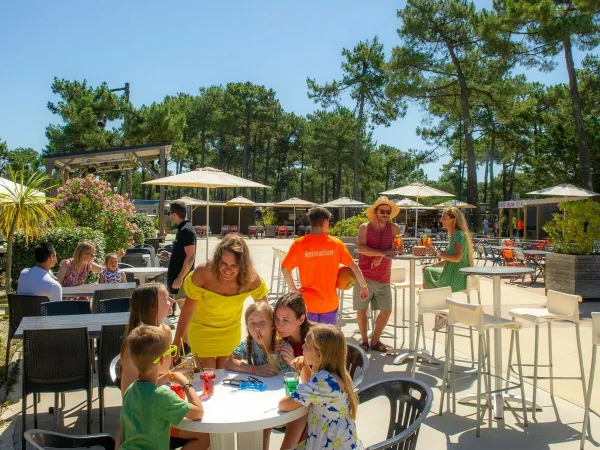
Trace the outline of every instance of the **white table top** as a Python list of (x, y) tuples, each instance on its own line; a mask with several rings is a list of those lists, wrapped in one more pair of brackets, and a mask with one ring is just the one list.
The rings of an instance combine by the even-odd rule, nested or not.
[(512, 276), (534, 274), (534, 268), (521, 267), (499, 266), (483, 266), (481, 267), (469, 267), (458, 269), (461, 273), (469, 275), (479, 275), (502, 276)]
[(416, 260), (427, 259), (431, 259), (437, 257), (434, 255), (424, 255), (422, 256), (420, 255), (404, 254), (402, 255), (398, 255), (391, 257), (392, 259), (403, 260)]
[[(175, 427), (183, 430), (210, 433), (231, 433), (255, 431), (283, 425), (307, 414), (309, 408), (301, 407), (291, 412), (282, 412), (278, 410), (279, 401), (286, 395), (283, 383), (283, 375), (272, 377), (258, 377), (268, 386), (264, 392), (240, 390), (236, 387), (221, 384), (223, 380), (229, 378), (237, 378), (247, 380), (248, 375), (222, 370), (217, 370), (214, 394), (207, 399), (201, 398), (204, 409), (204, 416), (202, 420), (196, 421), (185, 419)], [(193, 384), (197, 393), (202, 394), (202, 383), (199, 378), (199, 374), (195, 374)]]
[(538, 250), (523, 250), (521, 251), (525, 254), (532, 255), (538, 255), (545, 256), (547, 252), (548, 251)]
[(124, 273), (143, 274), (148, 276), (159, 275), (167, 272), (169, 268), (159, 267), (133, 267), (131, 268), (125, 268), (121, 269)]
[(505, 246), (495, 245), (490, 247), (493, 249), (500, 250), (513, 250), (517, 249), (519, 250), (523, 248), (520, 246)]
[(94, 283), (90, 283), (77, 286), (65, 287), (62, 288), (63, 292), (63, 296), (93, 296), (94, 292), (98, 290), (117, 289), (132, 289), (136, 288), (136, 282), (129, 282), (127, 283), (110, 283), (104, 284)]

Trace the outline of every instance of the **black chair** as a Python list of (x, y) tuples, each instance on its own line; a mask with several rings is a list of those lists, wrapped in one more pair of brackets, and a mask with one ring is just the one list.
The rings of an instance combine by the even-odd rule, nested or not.
[(92, 304), (92, 313), (99, 313), (99, 302), (102, 300), (117, 298), (130, 297), (135, 289), (129, 288), (125, 289), (116, 289), (96, 290), (93, 297)]
[(5, 381), (7, 380), (8, 374), (8, 369), (10, 353), (10, 345), (14, 334), (18, 328), (23, 317), (36, 316), (41, 316), (40, 309), (42, 303), (49, 302), (49, 298), (46, 296), (32, 296), (12, 294), (8, 294), (9, 318), (7, 342), (5, 362)]
[(368, 447), (366, 450), (379, 450), (390, 449), (415, 450), (420, 427), (430, 411), (434, 395), (428, 385), (418, 380), (409, 378), (397, 377), (376, 382), (365, 387), (358, 392), (359, 403), (363, 403), (379, 397), (386, 397), (390, 403), (390, 416), (386, 440)]
[[(126, 273), (126, 281), (129, 282), (135, 282), (135, 275), (132, 273)], [(134, 266), (124, 263), (119, 263), (118, 265), (119, 269), (129, 268), (133, 268)]]
[(154, 248), (156, 254), (158, 252), (160, 245), (160, 240), (157, 238), (149, 238), (144, 241), (145, 244), (150, 245)]
[(134, 248), (138, 249), (145, 249), (149, 251), (150, 251), (150, 256), (151, 266), (154, 266), (155, 260), (156, 252), (153, 246), (148, 244), (139, 244), (134, 247)]
[(114, 384), (111, 375), (111, 364), (114, 358), (120, 354), (120, 350), (125, 337), (126, 325), (104, 325), (101, 329), (99, 344), (98, 359), (98, 391), (100, 412), (100, 432), (104, 432), (104, 388), (113, 385), (120, 389), (120, 384)]
[(89, 301), (85, 301), (67, 300), (68, 301), (52, 302), (45, 302), (40, 305), (40, 315), (43, 316), (70, 315), (83, 314), (89, 314), (91, 313)]
[(124, 255), (121, 259), (121, 262), (128, 265), (132, 267), (146, 267), (146, 263), (141, 253), (131, 253), (133, 254), (128, 254)]
[(347, 343), (346, 369), (353, 380), (353, 386), (357, 389), (365, 377), (369, 367), (368, 357), (365, 351), (358, 345), (351, 343)]
[(113, 359), (110, 364), (109, 370), (112, 383), (116, 386), (120, 388), (121, 384), (121, 375), (120, 358), (120, 354), (117, 354)]
[(130, 312), (130, 297), (122, 297), (120, 298), (115, 298), (100, 300), (99, 305), (99, 313), (111, 313)]
[(137, 248), (130, 248), (126, 250), (126, 255), (125, 255), (120, 259), (125, 262), (123, 258), (127, 256), (139, 254), (144, 255), (149, 255), (149, 262), (146, 263), (150, 267), (154, 267), (154, 249), (152, 248), (141, 248), (135, 247)]
[(36, 450), (57, 449), (55, 448), (66, 449), (73, 449), (95, 447), (101, 447), (107, 450), (114, 450), (116, 443), (114, 438), (110, 435), (105, 433), (92, 435), (77, 435), (71, 436), (59, 433), (36, 429), (26, 431), (24, 437), (26, 442)]
[[(27, 428), (27, 396), (31, 393), (60, 393), (82, 389), (87, 391), (87, 433), (91, 433), (92, 395), (93, 386), (89, 340), (87, 328), (65, 329), (25, 330), (23, 340), (22, 405), (22, 449), (26, 446), (24, 435)], [(34, 416), (34, 428), (37, 428), (37, 403), (34, 396), (33, 404)], [(58, 409), (58, 396), (55, 396), (55, 413)]]

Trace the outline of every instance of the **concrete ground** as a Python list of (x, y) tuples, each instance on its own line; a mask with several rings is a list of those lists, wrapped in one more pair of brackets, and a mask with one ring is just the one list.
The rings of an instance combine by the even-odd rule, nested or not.
[[(584, 401), (581, 382), (576, 379), (561, 379), (554, 382), (554, 398), (550, 397), (548, 380), (539, 380), (538, 403), (542, 408), (534, 422), (529, 411), (529, 426), (524, 428), (520, 409), (506, 410), (504, 420), (483, 421), (480, 439), (475, 437), (475, 407), (457, 404), (456, 414), (447, 412), (438, 417), (442, 372), (440, 367), (419, 364), (416, 377), (429, 385), (434, 392), (434, 402), (430, 413), (420, 431), (418, 448), (451, 449), (455, 448), (478, 449), (483, 445), (489, 450), (510, 448), (545, 449), (578, 449), (581, 432)], [(567, 323), (558, 323), (553, 326), (554, 373), (556, 377), (574, 377), (580, 375), (574, 327)], [(359, 436), (366, 446), (384, 440), (389, 418), (389, 407), (381, 398), (360, 406), (357, 422)], [(541, 306), (544, 302), (544, 284), (527, 285), (512, 284), (502, 281), (502, 317), (509, 318), (508, 312), (511, 308), (523, 306)], [(67, 393), (67, 404), (56, 431), (72, 434), (84, 434), (86, 423), (85, 396), (83, 392)], [(0, 437), (0, 449), (21, 449), (20, 384), (12, 395), (14, 403), (2, 417), (5, 421)], [(263, 239), (248, 241), (256, 268), (270, 286), (273, 247), (287, 250), (292, 241), (288, 239)], [(411, 363), (398, 366), (392, 364), (394, 356), (371, 351), (369, 355), (369, 370), (363, 385), (387, 378), (410, 375)], [(590, 311), (600, 311), (600, 301), (586, 301), (580, 305), (582, 346), (587, 387), (591, 361), (591, 326)], [(120, 408), (120, 394), (115, 387), (105, 389), (106, 414), (105, 431), (114, 435)], [(596, 430), (600, 429), (600, 394), (592, 397), (591, 425), (592, 435), (586, 443), (586, 448), (600, 447), (600, 436)], [(521, 349), (524, 364), (533, 362), (534, 327), (524, 323), (521, 333)], [(345, 317), (340, 325), (350, 341), (359, 336), (352, 334), (356, 328), (355, 315), (352, 310), (351, 297), (347, 295), (345, 301)], [(44, 394), (38, 409), (38, 428), (53, 429), (52, 417), (47, 411), (53, 400), (53, 395)], [(486, 313), (492, 313), (492, 280), (487, 278), (481, 278), (481, 297)], [(461, 380), (457, 383), (457, 393), (459, 398), (476, 391), (476, 383), (474, 377)], [(544, 325), (540, 333), (540, 364), (548, 364), (547, 333)], [(469, 339), (456, 337), (457, 357), (470, 355)], [(98, 391), (94, 389), (92, 432), (99, 432)], [(433, 320), (426, 318), (427, 349), (431, 350)], [(505, 369), (508, 357), (509, 333), (503, 333), (503, 356)], [(197, 262), (203, 262), (206, 248), (203, 240), (197, 248)], [(278, 449), (282, 438), (281, 434), (273, 433), (270, 448)], [(436, 355), (443, 356), (444, 334), (439, 334)], [(526, 397), (532, 398), (532, 380), (526, 380)], [(405, 267), (408, 275), (408, 262), (394, 260), (394, 267)], [(33, 428), (33, 413), (31, 406), (28, 411), (28, 428)], [(213, 237), (209, 244), (209, 252), (220, 242)], [(600, 368), (594, 382), (597, 392), (600, 379)], [(532, 368), (524, 368), (525, 375), (532, 375)], [(392, 339), (383, 338), (384, 343), (392, 345)], [(465, 298), (465, 294), (455, 294), (456, 299)], [(399, 330), (399, 342), (402, 341), (402, 330)], [(417, 267), (417, 279), (422, 272)], [(542, 376), (546, 369), (539, 369)], [(402, 316), (398, 311), (398, 322)]]

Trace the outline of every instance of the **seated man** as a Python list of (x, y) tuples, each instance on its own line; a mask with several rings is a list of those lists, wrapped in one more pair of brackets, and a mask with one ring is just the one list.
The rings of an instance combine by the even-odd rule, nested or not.
[(18, 286), (17, 295), (47, 296), (51, 301), (62, 301), (62, 287), (58, 281), (49, 273), (49, 270), (57, 264), (57, 255), (52, 245), (47, 243), (41, 243), (35, 248), (34, 253), (36, 264), (34, 267), (24, 269), (21, 273), (18, 282)]

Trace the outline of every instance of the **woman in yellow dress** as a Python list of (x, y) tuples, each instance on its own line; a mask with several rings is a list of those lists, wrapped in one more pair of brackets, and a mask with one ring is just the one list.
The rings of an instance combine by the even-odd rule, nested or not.
[(248, 247), (242, 236), (236, 233), (227, 234), (216, 248), (212, 259), (196, 268), (193, 272), (187, 275), (182, 286), (187, 297), (181, 311), (174, 340), (177, 345), (187, 330), (189, 343), (193, 352), (197, 354), (204, 367), (223, 369), (226, 360), (241, 341), (241, 330), (243, 303), (250, 296), (256, 301), (267, 301), (268, 290), (265, 281), (256, 272), (251, 260)]

